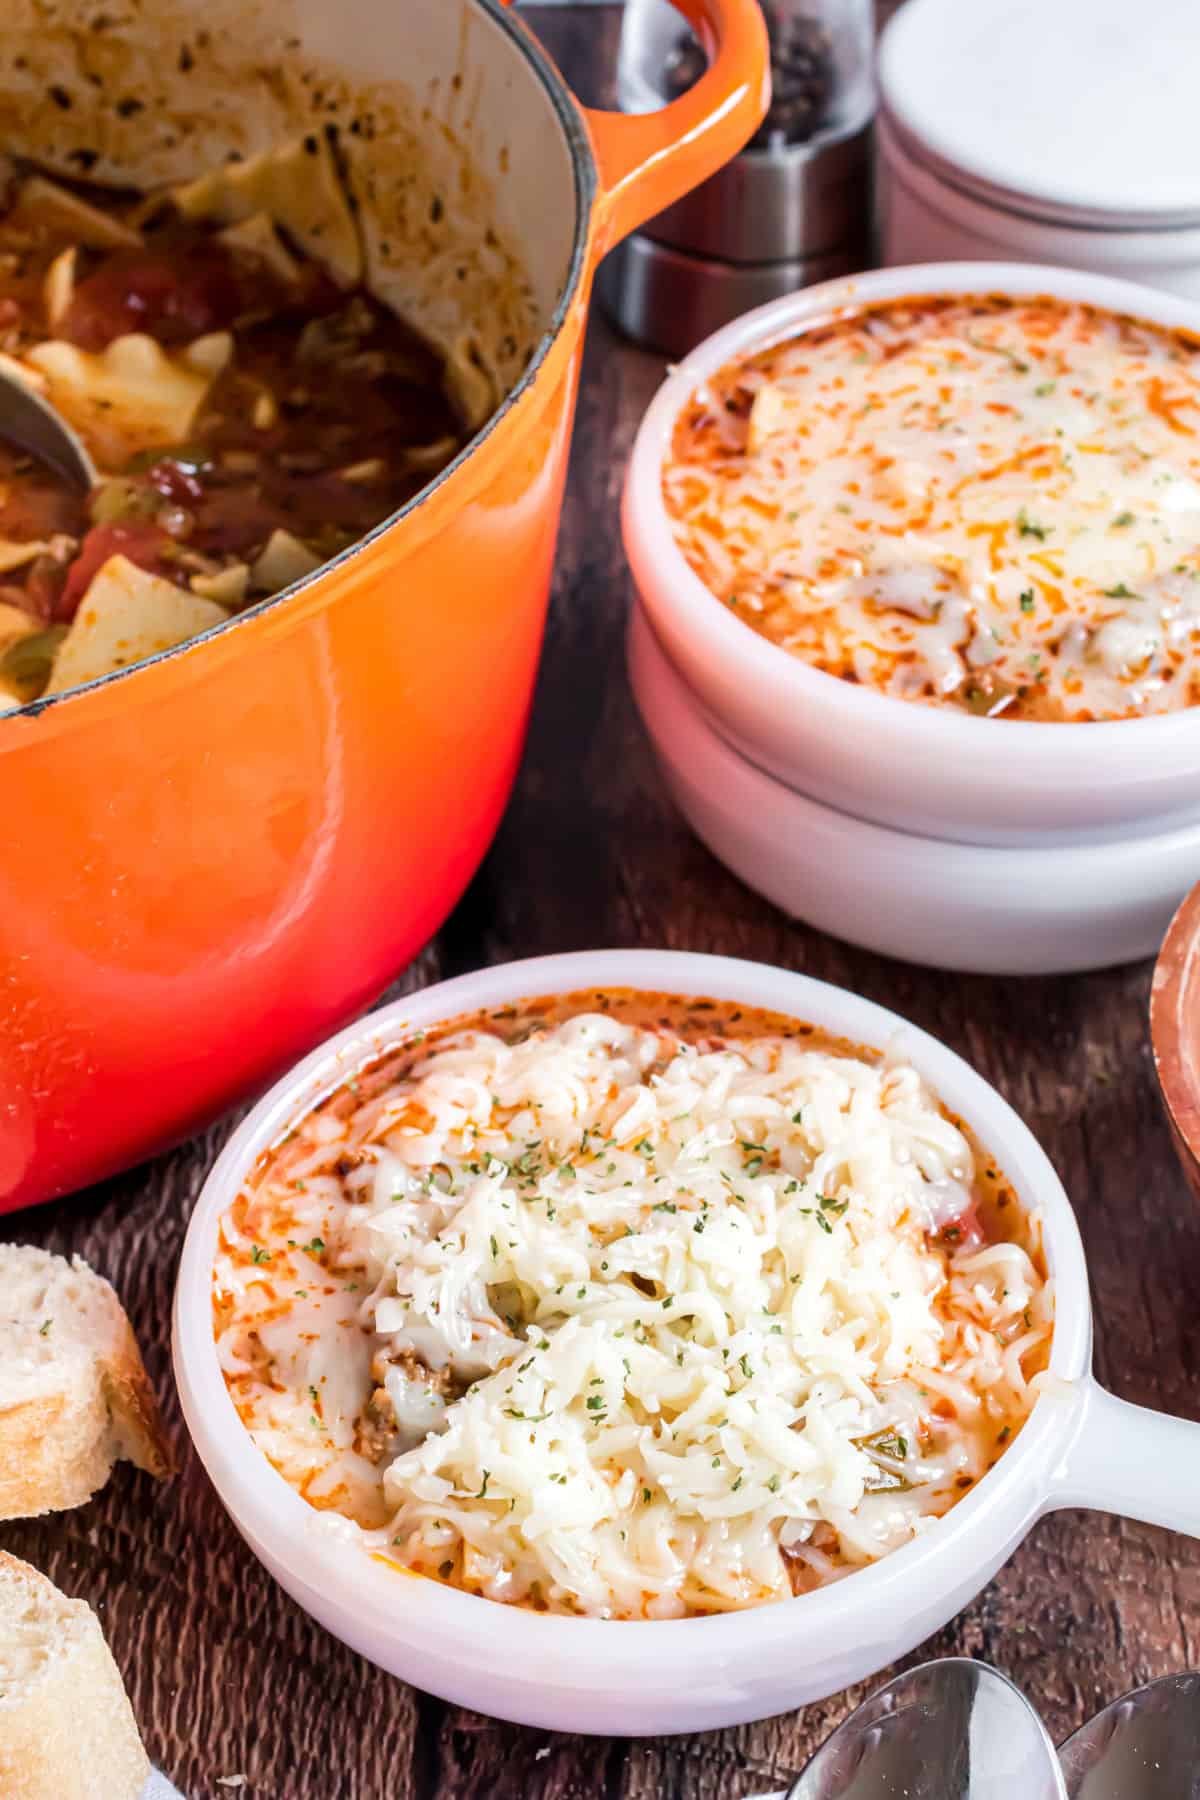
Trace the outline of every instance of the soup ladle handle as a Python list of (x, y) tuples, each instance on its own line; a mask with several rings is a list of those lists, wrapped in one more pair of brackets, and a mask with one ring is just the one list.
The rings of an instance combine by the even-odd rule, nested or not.
[(1080, 1422), (1070, 1444), (1053, 1469), (1044, 1511), (1078, 1507), (1110, 1512), (1200, 1537), (1200, 1424), (1125, 1402), (1091, 1380), (1084, 1393)]

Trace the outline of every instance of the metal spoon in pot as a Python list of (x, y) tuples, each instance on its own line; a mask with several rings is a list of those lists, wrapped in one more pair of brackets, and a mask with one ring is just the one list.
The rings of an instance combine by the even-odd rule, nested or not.
[(82, 442), (55, 409), (0, 360), (0, 438), (48, 465), (73, 485), (88, 491), (98, 482), (97, 472)]
[(962, 1657), (929, 1662), (895, 1679), (857, 1709), (827, 1741), (788, 1792), (785, 1800), (1017, 1800), (1068, 1800), (1055, 1750), (1036, 1711), (1013, 1684), (991, 1667)]
[(1070, 1800), (1200, 1800), (1200, 1673), (1192, 1672), (1159, 1679), (1118, 1699), (1081, 1728), (1062, 1747), (1059, 1754)]
[[(86, 496), (97, 483), (98, 474), (83, 444), (55, 409), (16, 374), (8, 358), (0, 357), (0, 442), (35, 458), (44, 470), (50, 471)], [(68, 628), (60, 623), (10, 636), (0, 648), (0, 712), (8, 711), (42, 693), (52, 670), (56, 651)]]

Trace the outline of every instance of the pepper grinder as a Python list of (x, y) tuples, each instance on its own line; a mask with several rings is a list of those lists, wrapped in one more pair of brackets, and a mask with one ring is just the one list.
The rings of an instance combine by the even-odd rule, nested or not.
[[(647, 223), (610, 254), (599, 271), (596, 288), (607, 311), (630, 338), (673, 356), (683, 355), (710, 332), (754, 306), (807, 285), (868, 266), (873, 259), (872, 168), (874, 98), (872, 0), (761, 0), (770, 39), (773, 99), (766, 119), (745, 150), (701, 186)], [(705, 69), (704, 51), (670, 0), (626, 0), (619, 50), (616, 100), (624, 112), (655, 111), (686, 91)]]

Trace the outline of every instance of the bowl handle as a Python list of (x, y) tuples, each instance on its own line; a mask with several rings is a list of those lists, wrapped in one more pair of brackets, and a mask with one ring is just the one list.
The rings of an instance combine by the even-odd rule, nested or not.
[(638, 115), (580, 107), (590, 134), (600, 181), (595, 255), (600, 256), (645, 221), (703, 182), (742, 149), (764, 117), (770, 100), (768, 39), (759, 0), (672, 0), (697, 32), (710, 61), (706, 72), (688, 92), (658, 112)]
[(1045, 1510), (1078, 1507), (1110, 1512), (1200, 1537), (1200, 1424), (1125, 1402), (1092, 1381), (1084, 1393), (1081, 1421), (1070, 1447), (1053, 1472)]

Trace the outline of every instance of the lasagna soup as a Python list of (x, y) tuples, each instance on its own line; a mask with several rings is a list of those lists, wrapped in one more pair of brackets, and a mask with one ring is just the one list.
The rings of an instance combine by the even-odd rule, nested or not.
[(263, 1158), (221, 1223), (212, 1294), (218, 1356), (236, 1408), (258, 1447), (311, 1505), (343, 1515), (366, 1549), (402, 1568), (500, 1602), (599, 1618), (658, 1619), (744, 1608), (806, 1591), (872, 1562), (926, 1530), (986, 1473), (1027, 1418), (1048, 1360), (1053, 1311), (1037, 1225), (911, 1066), (831, 1040), (793, 1020), (627, 991), (581, 994), (457, 1021), (388, 1055), (330, 1096)]
[(977, 296), (902, 300), (854, 311), (720, 370), (699, 388), (678, 421), (664, 475), (664, 495), (677, 543), (711, 591), (763, 637), (825, 672), (902, 699), (1006, 719), (1091, 721), (1164, 713), (1200, 701), (1200, 347), (1192, 338), (1083, 304)]
[(310, 574), (403, 506), (454, 458), (472, 429), (443, 357), (365, 286), (359, 233), (331, 133), (320, 132), (177, 186), (140, 193), (54, 179), (35, 167), (0, 157), (0, 368), (42, 395), (79, 434), (99, 477), (89, 494), (0, 440), (0, 712), (78, 686), (189, 640)]

